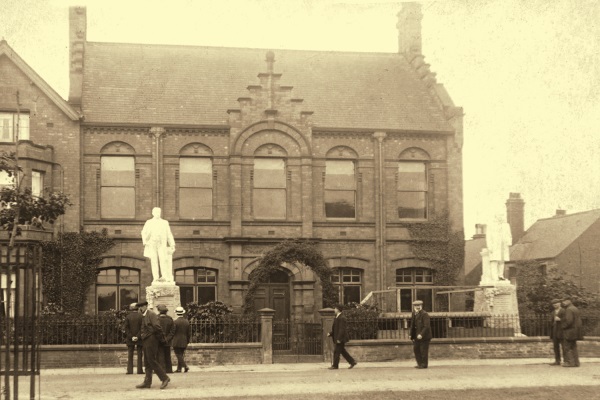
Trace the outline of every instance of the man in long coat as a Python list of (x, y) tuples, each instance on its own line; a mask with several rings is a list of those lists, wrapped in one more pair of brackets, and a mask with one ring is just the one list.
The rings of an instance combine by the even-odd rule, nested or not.
[(345, 317), (342, 313), (343, 305), (339, 304), (334, 307), (336, 315), (332, 327), (332, 331), (328, 334), (333, 340), (335, 346), (332, 366), (328, 369), (338, 369), (339, 365), (340, 355), (342, 355), (350, 365), (350, 369), (354, 367), (357, 363), (347, 351), (344, 346), (349, 340), (347, 329), (347, 321)]
[(134, 351), (137, 350), (137, 374), (143, 374), (143, 357), (142, 340), (140, 335), (142, 322), (142, 315), (138, 312), (137, 303), (132, 303), (130, 306), (130, 310), (125, 319), (125, 323), (126, 343), (128, 347), (128, 353), (127, 374), (133, 374), (133, 363)]
[(413, 312), (411, 322), (410, 338), (413, 342), (413, 348), (417, 364), (415, 368), (422, 369), (428, 368), (428, 351), (430, 342), (432, 335), (431, 336), (430, 318), (427, 312), (423, 310), (423, 303), (420, 299), (413, 302)]
[(175, 328), (172, 317), (167, 314), (168, 309), (165, 305), (161, 304), (156, 306), (159, 313), (159, 321), (166, 340), (164, 343), (159, 343), (159, 356), (158, 358), (161, 365), (167, 374), (173, 373), (171, 355), (171, 342), (175, 332)]
[(566, 311), (562, 308), (561, 299), (554, 299), (552, 302), (553, 309), (551, 313), (550, 320), (551, 329), (550, 332), (550, 338), (553, 342), (553, 347), (555, 358), (555, 362), (550, 364), (552, 366), (561, 366), (561, 347), (562, 351), (563, 359), (566, 363), (566, 357), (564, 345), (564, 337), (562, 325), (562, 320)]
[(148, 302), (140, 302), (138, 306), (143, 317), (142, 323), (141, 334), (144, 352), (145, 370), (145, 377), (144, 382), (136, 387), (140, 389), (151, 388), (153, 371), (155, 372), (161, 381), (161, 389), (166, 388), (170, 380), (165, 371), (160, 364), (158, 360), (159, 343), (164, 340), (164, 335), (157, 315), (152, 311), (148, 309)]
[(189, 320), (184, 317), (185, 311), (182, 306), (175, 309), (176, 317), (174, 321), (175, 332), (172, 341), (172, 346), (178, 362), (177, 369), (173, 372), (181, 372), (182, 368), (187, 373), (189, 369), (185, 361), (185, 351), (190, 341), (191, 332)]
[(572, 304), (571, 298), (568, 297), (563, 300), (562, 304), (565, 309), (564, 318), (561, 320), (564, 338), (564, 351), (566, 360), (562, 367), (579, 367), (580, 363), (577, 346), (577, 340), (583, 340), (583, 333), (582, 322), (579, 309)]

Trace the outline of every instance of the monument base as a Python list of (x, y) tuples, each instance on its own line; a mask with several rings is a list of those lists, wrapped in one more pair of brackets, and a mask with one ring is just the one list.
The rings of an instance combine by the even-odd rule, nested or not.
[(148, 301), (148, 308), (156, 312), (156, 305), (162, 304), (166, 306), (168, 310), (167, 314), (175, 318), (175, 308), (180, 306), (180, 291), (178, 286), (173, 282), (153, 282), (151, 286), (146, 287), (146, 301)]
[(474, 312), (481, 312), (490, 313), (491, 316), (487, 322), (487, 326), (491, 328), (513, 328), (516, 337), (521, 335), (516, 287), (506, 280), (486, 284), (493, 287), (485, 287), (475, 292), (474, 307)]

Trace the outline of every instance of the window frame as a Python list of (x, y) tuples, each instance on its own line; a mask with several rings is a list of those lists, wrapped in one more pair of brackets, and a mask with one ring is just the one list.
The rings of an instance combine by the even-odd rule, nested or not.
[[(323, 190), (324, 190), (323, 197), (323, 209), (324, 215), (327, 220), (346, 221), (353, 221), (357, 219), (358, 186), (357, 177), (357, 163), (355, 159), (343, 159), (331, 158), (326, 160), (325, 161), (325, 174)], [(328, 215), (328, 206), (327, 198), (328, 193), (334, 193), (336, 192), (352, 192), (353, 198), (353, 204), (352, 204), (354, 216), (351, 217), (347, 216), (337, 217)], [(342, 188), (340, 189), (327, 187), (329, 175), (336, 175), (327, 173), (328, 165), (331, 163), (350, 163), (352, 166), (352, 178), (353, 188)]]
[[(120, 305), (121, 301), (121, 288), (134, 287), (137, 289), (137, 301), (138, 303), (141, 295), (141, 272), (139, 269), (126, 267), (120, 267), (115, 267), (99, 268), (95, 284), (95, 305), (96, 313), (99, 314), (109, 312), (109, 310), (99, 310), (99, 296), (98, 288), (104, 288), (115, 287), (115, 309), (120, 310), (129, 305), (131, 302)], [(120, 282), (121, 278), (121, 271), (136, 272), (137, 274), (137, 283), (132, 283)], [(115, 282), (98, 282), (98, 278), (101, 276), (101, 272), (115, 271)]]
[[(136, 175), (136, 158), (134, 154), (125, 154), (121, 155), (109, 154), (102, 154), (100, 158), (100, 183), (99, 187), (100, 215), (100, 219), (135, 219), (137, 211), (137, 205), (136, 198), (137, 200)], [(131, 202), (132, 214), (127, 216), (123, 215), (107, 214), (103, 193), (103, 188), (125, 188), (132, 189), (133, 192)], [(131, 185), (117, 184), (104, 184), (104, 174), (109, 171), (103, 168), (104, 164), (103, 161), (111, 158), (116, 159), (123, 159), (130, 158), (133, 162), (133, 168), (129, 171), (132, 175), (131, 178), (132, 183)]]
[[(424, 160), (416, 160), (414, 161), (402, 160), (397, 161), (397, 171), (396, 194), (396, 199), (397, 207), (396, 212), (399, 220), (403, 221), (408, 220), (417, 220), (424, 221), (429, 219), (429, 194), (430, 190), (429, 185), (429, 163)], [(406, 165), (423, 165), (423, 189), (419, 190), (415, 189), (406, 189), (402, 188), (403, 181), (402, 177), (403, 171), (399, 170), (403, 164)], [(402, 202), (400, 197), (404, 194), (423, 194), (423, 206), (422, 211), (424, 215), (419, 217), (415, 216), (401, 216), (401, 208)], [(409, 171), (404, 171), (405, 173)]]
[[(287, 157), (254, 157), (252, 168), (252, 217), (256, 220), (270, 220), (283, 221), (288, 218), (288, 195), (289, 191), (287, 179), (288, 169)], [(283, 216), (275, 216), (257, 215), (257, 193), (260, 192), (274, 192), (272, 193), (282, 192), (283, 196)], [(260, 168), (256, 169), (257, 161), (264, 161), (281, 160), (283, 167), (281, 170), (281, 179), (283, 183), (283, 186), (263, 186), (262, 179), (257, 179), (257, 172)], [(261, 181), (262, 183), (257, 186), (257, 181)]]
[[(358, 303), (362, 300), (363, 284), (363, 276), (364, 272), (362, 269), (342, 266), (344, 267), (337, 267), (332, 270), (331, 281), (334, 287), (338, 288), (338, 301), (343, 304), (348, 304), (344, 301), (345, 297), (345, 288), (350, 287), (359, 289), (358, 294), (359, 294)], [(344, 281), (344, 277), (349, 277), (350, 281), (346, 282)], [(353, 281), (354, 276), (358, 278), (357, 281)]]
[[(18, 140), (30, 140), (30, 116), (29, 112), (24, 112), (18, 113), (14, 111), (0, 111), (0, 142), (5, 143), (15, 143), (17, 114), (19, 114), (19, 120), (21, 121), (19, 124), (19, 136)], [(11, 132), (8, 132), (9, 138), (5, 139), (4, 136), (5, 125), (4, 121), (8, 121), (11, 120), (10, 125), (6, 128)], [(25, 125), (22, 121), (26, 121)]]
[[(180, 289), (180, 295), (181, 293), (181, 288), (192, 288), (193, 298), (192, 302), (199, 302), (199, 288), (205, 287), (214, 288), (214, 300), (209, 301), (218, 301), (218, 286), (219, 272), (217, 269), (204, 267), (188, 267), (186, 268), (182, 268), (175, 270), (174, 277), (175, 282)], [(193, 283), (182, 282), (177, 280), (179, 273), (184, 273), (187, 271), (193, 271)], [(205, 277), (214, 276), (214, 282), (208, 282), (208, 280), (204, 282), (199, 282), (199, 272), (209, 272), (213, 275), (206, 274)]]
[[(178, 210), (179, 218), (183, 220), (212, 220), (214, 217), (214, 184), (213, 180), (214, 170), (214, 161), (212, 157), (202, 156), (191, 156), (181, 155), (179, 159), (178, 186), (177, 190), (178, 194), (177, 204)], [(200, 216), (182, 215), (182, 211), (183, 191), (190, 189), (197, 189), (209, 191), (209, 196), (206, 198), (210, 198), (209, 216)], [(182, 163), (183, 160), (208, 160), (210, 163), (210, 172), (209, 176), (210, 186), (206, 186), (182, 185), (183, 166)]]

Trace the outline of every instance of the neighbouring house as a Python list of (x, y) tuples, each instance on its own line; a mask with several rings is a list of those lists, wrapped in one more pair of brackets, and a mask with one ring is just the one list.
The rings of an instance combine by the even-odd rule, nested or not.
[[(42, 83), (31, 85), (33, 72), (7, 50), (0, 53), (2, 110), (14, 114), (15, 108), (8, 96), (16, 84), (38, 94), (28, 96), (31, 119), (31, 148), (53, 154), (45, 169), (48, 183), (72, 195), (76, 203), (64, 217), (64, 230), (107, 231), (117, 244), (104, 258), (95, 286), (91, 288), (85, 307), (87, 313), (100, 313), (144, 298), (152, 277), (148, 260), (144, 258), (140, 233), (154, 206), (161, 207), (178, 244), (172, 263), (182, 302), (220, 300), (240, 311), (245, 293), (260, 255), (283, 239), (302, 238), (315, 241), (331, 267), (341, 303), (358, 302), (370, 292), (394, 286), (405, 287), (403, 300), (408, 306), (418, 295), (430, 310), (434, 292), (425, 287), (436, 284), (436, 268), (413, 253), (408, 224), (426, 224), (436, 215), (447, 215), (453, 233), (463, 234), (462, 171), (463, 109), (456, 106), (425, 62), (421, 42), (421, 5), (406, 2), (398, 15), (398, 52), (382, 53), (283, 50), (88, 42), (85, 7), (70, 8), (70, 90), (68, 104)], [(256, 294), (256, 305), (276, 309), (276, 318), (311, 319), (322, 306), (320, 278), (302, 265), (283, 265)]]

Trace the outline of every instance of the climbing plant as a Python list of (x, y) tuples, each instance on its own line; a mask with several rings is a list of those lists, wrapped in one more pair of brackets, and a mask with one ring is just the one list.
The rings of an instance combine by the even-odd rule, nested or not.
[(42, 286), (47, 302), (53, 304), (65, 313), (79, 313), (83, 311), (83, 307), (89, 288), (95, 283), (98, 272), (98, 268), (101, 264), (103, 254), (114, 246), (114, 240), (107, 235), (107, 230), (100, 232), (72, 232), (60, 234), (56, 240), (42, 242), (43, 255), (42, 278)]
[(464, 264), (464, 235), (463, 231), (452, 232), (451, 225), (447, 214), (441, 214), (433, 217), (430, 221), (424, 222), (406, 224), (410, 234), (411, 240), (411, 249), (416, 259), (428, 262), (435, 271), (435, 284), (443, 286), (455, 284), (457, 276)]
[(299, 239), (283, 241), (268, 251), (260, 258), (258, 266), (251, 275), (249, 286), (244, 299), (244, 313), (253, 312), (254, 298), (259, 285), (267, 281), (272, 273), (278, 270), (283, 263), (293, 263), (298, 262), (308, 267), (320, 278), (323, 292), (323, 307), (332, 307), (337, 301), (338, 294), (334, 286), (331, 281), (331, 270), (327, 267), (326, 262), (322, 254), (317, 248), (315, 243)]

